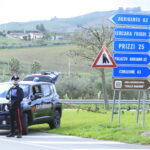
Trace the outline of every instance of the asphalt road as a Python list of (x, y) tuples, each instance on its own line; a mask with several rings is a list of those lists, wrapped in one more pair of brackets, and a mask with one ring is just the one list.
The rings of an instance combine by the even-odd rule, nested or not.
[(1, 131), (0, 129), (0, 149), (5, 150), (117, 150), (115, 149), (122, 150), (141, 150), (148, 149), (150, 150), (150, 144), (149, 146), (145, 146), (136, 144), (128, 144), (117, 142), (108, 141), (91, 139), (76, 137), (72, 136), (68, 136), (53, 134), (44, 133), (36, 132), (32, 132), (28, 135), (27, 136), (23, 136), (23, 138), (19, 139), (18, 139), (15, 137), (11, 138), (7, 138), (6, 136), (8, 133), (8, 131)]

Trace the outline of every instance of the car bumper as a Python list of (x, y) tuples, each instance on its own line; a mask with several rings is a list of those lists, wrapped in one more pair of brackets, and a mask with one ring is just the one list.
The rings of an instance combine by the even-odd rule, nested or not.
[(0, 129), (9, 129), (10, 127), (10, 116), (9, 112), (0, 112)]

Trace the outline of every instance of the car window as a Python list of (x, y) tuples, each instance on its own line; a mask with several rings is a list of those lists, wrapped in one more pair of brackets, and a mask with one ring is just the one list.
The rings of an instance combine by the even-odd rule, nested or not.
[(49, 85), (45, 84), (41, 86), (42, 88), (44, 98), (45, 97), (46, 97), (51, 95), (51, 91)]
[(41, 86), (40, 85), (36, 85), (32, 87), (32, 90), (33, 94), (40, 93), (42, 93), (41, 88)]

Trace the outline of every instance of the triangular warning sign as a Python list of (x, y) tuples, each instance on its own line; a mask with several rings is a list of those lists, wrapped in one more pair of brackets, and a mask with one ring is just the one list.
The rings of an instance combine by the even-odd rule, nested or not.
[(116, 67), (116, 63), (114, 61), (112, 57), (105, 46), (103, 46), (97, 57), (94, 62), (92, 66), (92, 67), (97, 68), (102, 68), (100, 67), (105, 68), (106, 67), (107, 68), (111, 67), (109, 68), (115, 68)]

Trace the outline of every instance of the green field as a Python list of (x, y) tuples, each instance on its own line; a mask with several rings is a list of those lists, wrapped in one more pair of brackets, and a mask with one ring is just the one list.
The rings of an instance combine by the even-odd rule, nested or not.
[(33, 125), (30, 128), (31, 131), (41, 131), (51, 133), (63, 134), (68, 135), (72, 135), (84, 137), (88, 138), (103, 139), (107, 140), (120, 141), (130, 143), (150, 144), (150, 135), (148, 136), (142, 136), (141, 133), (145, 131), (149, 131), (150, 129), (150, 114), (146, 114), (146, 119), (145, 126), (141, 126), (141, 114), (140, 117), (140, 122), (138, 126), (135, 122), (136, 120), (136, 112), (129, 111), (121, 115), (121, 122), (120, 126), (117, 122), (117, 118), (118, 116), (116, 113), (113, 123), (110, 122), (110, 111), (105, 114), (101, 114), (83, 111), (79, 110), (80, 111), (74, 110), (64, 110), (62, 120), (61, 127), (57, 129), (50, 130), (48, 124)]
[[(29, 69), (32, 62), (35, 61), (35, 60), (40, 62), (43, 70), (51, 70), (55, 71), (68, 72), (69, 64), (69, 57), (67, 54), (69, 50), (74, 50), (79, 49), (75, 46), (73, 45), (62, 45), (58, 46), (43, 47), (27, 48), (9, 49), (0, 49), (1, 62), (9, 62), (9, 60), (13, 57), (19, 59), (22, 65)], [(78, 58), (72, 58), (71, 56), (70, 61), (70, 68), (73, 73), (79, 72), (83, 73), (84, 72), (89, 72), (93, 71), (91, 67), (89, 66), (85, 60), (82, 60)]]
[(17, 44), (26, 43), (22, 41), (24, 40), (15, 40), (4, 37), (0, 37), (0, 44)]

